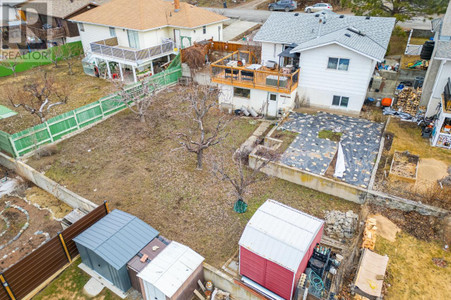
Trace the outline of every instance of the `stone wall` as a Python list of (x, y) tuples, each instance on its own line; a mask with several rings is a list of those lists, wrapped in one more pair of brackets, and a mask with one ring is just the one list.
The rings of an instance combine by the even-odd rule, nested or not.
[(15, 173), (33, 183), (42, 189), (48, 192), (53, 195), (60, 200), (64, 202), (73, 208), (77, 208), (87, 210), (85, 211), (90, 211), (97, 207), (98, 205), (80, 196), (57, 183), (26, 164), (18, 160), (12, 158), (0, 152), (0, 165), (14, 171)]
[[(360, 204), (366, 203), (366, 202), (404, 211), (414, 211), (423, 215), (444, 216), (450, 213), (447, 210), (406, 199), (390, 195), (380, 192), (372, 190), (368, 190), (329, 178), (318, 175), (305, 171), (282, 164), (278, 162), (271, 162), (261, 170), (268, 175), (277, 177), (315, 190), (353, 202)], [(249, 166), (253, 169), (260, 158), (255, 155), (257, 148), (249, 155)]]

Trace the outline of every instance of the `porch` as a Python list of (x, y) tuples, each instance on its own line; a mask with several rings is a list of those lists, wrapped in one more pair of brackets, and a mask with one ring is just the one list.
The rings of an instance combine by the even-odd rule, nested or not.
[(287, 66), (282, 68), (276, 64), (270, 63), (266, 65), (261, 64), (258, 58), (250, 51), (238, 50), (211, 64), (212, 82), (250, 89), (258, 89), (278, 93), (284, 93), (289, 94), (298, 87), (299, 69), (296, 70), (293, 66)]
[(100, 76), (106, 77), (110, 79), (118, 79), (129, 82), (137, 82), (146, 77), (149, 77), (159, 72), (159, 69), (170, 62), (172, 53), (174, 55), (174, 43), (169, 41), (159, 45), (139, 50), (119, 45), (116, 37), (96, 42), (90, 44), (91, 48), (91, 55), (94, 61)]

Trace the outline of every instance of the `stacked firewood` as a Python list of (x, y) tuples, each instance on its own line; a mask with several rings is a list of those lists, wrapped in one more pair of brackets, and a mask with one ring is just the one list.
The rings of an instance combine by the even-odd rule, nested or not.
[(413, 88), (404, 88), (398, 95), (396, 103), (393, 108), (397, 110), (401, 109), (401, 111), (409, 114), (414, 117), (417, 113), (419, 107), (422, 91), (420, 88), (415, 89)]
[(365, 224), (365, 228), (364, 230), (363, 237), (362, 248), (366, 248), (370, 250), (374, 250), (375, 245), (376, 241), (376, 229), (377, 231), (376, 223), (376, 219), (372, 218), (368, 218)]

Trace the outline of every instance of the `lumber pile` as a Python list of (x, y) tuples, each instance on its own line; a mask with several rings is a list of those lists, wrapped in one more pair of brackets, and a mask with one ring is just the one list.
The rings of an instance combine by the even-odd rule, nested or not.
[(422, 91), (422, 89), (418, 88), (416, 89), (408, 87), (409, 88), (404, 88), (398, 95), (396, 103), (393, 106), (394, 109), (400, 111), (410, 114), (411, 116), (415, 116), (417, 113), (419, 107)]
[(365, 228), (363, 233), (363, 237), (362, 248), (366, 248), (370, 250), (374, 250), (375, 245), (376, 241), (376, 229), (377, 231), (376, 223), (376, 219), (372, 218), (368, 218), (365, 224)]

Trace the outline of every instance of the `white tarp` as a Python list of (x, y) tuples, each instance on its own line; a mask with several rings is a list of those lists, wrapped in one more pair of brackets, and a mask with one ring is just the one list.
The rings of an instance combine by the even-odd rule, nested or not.
[(344, 171), (346, 170), (345, 163), (345, 159), (341, 142), (339, 142), (337, 154), (337, 159), (335, 169), (334, 177), (338, 177), (339, 178), (343, 177)]

